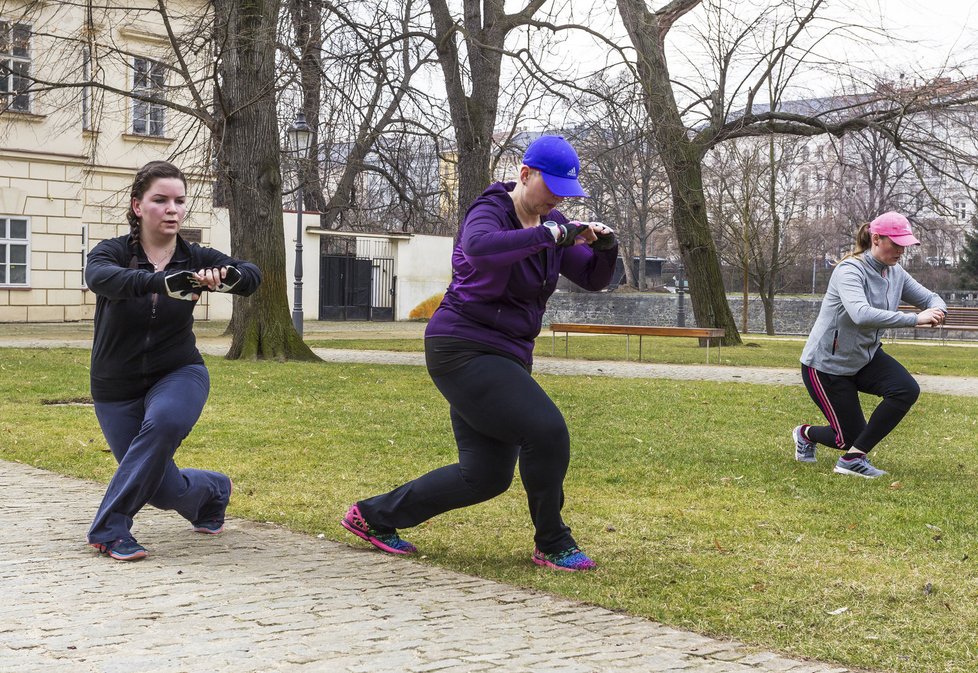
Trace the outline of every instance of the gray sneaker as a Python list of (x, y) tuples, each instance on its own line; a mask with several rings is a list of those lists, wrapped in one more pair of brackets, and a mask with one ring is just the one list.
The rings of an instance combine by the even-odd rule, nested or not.
[(844, 460), (841, 456), (835, 466), (833, 471), (840, 474), (851, 475), (871, 479), (887, 474), (885, 471), (878, 469), (871, 464), (866, 456), (850, 460)]
[(816, 462), (816, 444), (806, 438), (802, 432), (804, 426), (800, 425), (794, 428), (792, 434), (795, 444), (795, 459), (798, 461), (812, 463)]

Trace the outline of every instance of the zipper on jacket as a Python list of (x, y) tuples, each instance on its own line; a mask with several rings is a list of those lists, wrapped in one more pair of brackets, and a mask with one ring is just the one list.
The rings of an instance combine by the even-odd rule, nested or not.
[(539, 256), (543, 270), (541, 287), (541, 291), (545, 290), (547, 285), (549, 272), (549, 251), (545, 249), (540, 251)]
[(832, 353), (833, 356), (836, 352), (838, 344), (838, 334), (839, 334), (838, 330), (835, 330), (834, 333), (831, 353)]

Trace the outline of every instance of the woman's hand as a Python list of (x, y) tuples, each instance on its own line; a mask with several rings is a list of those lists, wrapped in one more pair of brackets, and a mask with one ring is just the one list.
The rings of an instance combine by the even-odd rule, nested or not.
[(198, 270), (194, 275), (199, 283), (209, 291), (215, 291), (222, 283), (228, 272), (228, 267), (215, 267)]
[(613, 229), (602, 223), (598, 222), (591, 222), (589, 225), (590, 229), (595, 235), (595, 239), (591, 244), (592, 249), (600, 251), (612, 250), (617, 244), (617, 240)]
[(943, 323), (945, 316), (945, 312), (937, 308), (929, 308), (922, 311), (917, 314), (917, 326), (923, 326), (936, 327)]

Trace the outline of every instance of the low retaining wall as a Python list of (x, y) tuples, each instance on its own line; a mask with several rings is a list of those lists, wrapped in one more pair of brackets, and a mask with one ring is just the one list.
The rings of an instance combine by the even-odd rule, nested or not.
[[(678, 295), (661, 293), (571, 292), (557, 292), (550, 298), (544, 318), (544, 326), (552, 322), (575, 322), (582, 323), (665, 326), (677, 325), (678, 307)], [(806, 335), (814, 324), (822, 299), (777, 298), (774, 320), (775, 333), (785, 335)], [(748, 303), (748, 325), (750, 333), (764, 333), (765, 327), (762, 301), (752, 297)], [(898, 339), (937, 339), (937, 330), (923, 330), (906, 329), (894, 331)], [(742, 296), (728, 295), (727, 299), (739, 330), (741, 324)], [(974, 332), (951, 331), (946, 335), (949, 340), (972, 340), (978, 337)], [(683, 297), (687, 326), (696, 326), (688, 295)], [(895, 334), (886, 334), (889, 338)]]

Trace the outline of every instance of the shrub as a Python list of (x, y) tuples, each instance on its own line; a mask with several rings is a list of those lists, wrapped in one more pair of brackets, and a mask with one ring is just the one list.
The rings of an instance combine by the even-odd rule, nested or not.
[(409, 312), (409, 319), (414, 320), (429, 320), (443, 299), (445, 293), (439, 293), (424, 300)]

